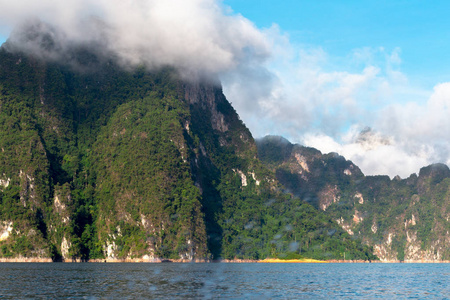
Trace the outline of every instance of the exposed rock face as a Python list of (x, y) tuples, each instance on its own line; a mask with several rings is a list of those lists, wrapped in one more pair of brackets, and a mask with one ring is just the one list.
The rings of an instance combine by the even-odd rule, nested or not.
[(70, 194), (66, 196), (66, 200), (57, 194), (55, 194), (54, 201), (54, 209), (55, 211), (60, 217), (61, 222), (67, 226), (70, 221), (70, 217), (71, 213), (68, 208), (67, 202), (71, 203), (71, 199)]
[(117, 246), (114, 241), (112, 242), (107, 242), (105, 246), (104, 245), (105, 258), (108, 260), (113, 260), (117, 259), (116, 255), (115, 254), (117, 251)]
[(276, 171), (277, 177), (289, 191), (322, 210), (327, 210), (331, 204), (339, 202), (342, 195), (342, 191), (341, 186), (350, 180), (358, 180), (364, 176), (359, 168), (349, 161), (335, 153), (332, 153), (324, 155), (319, 151), (315, 149), (291, 144), (286, 140), (280, 137), (273, 136), (269, 136), (257, 141), (258, 149), (258, 154), (263, 162)]
[[(18, 238), (27, 231), (31, 247), (19, 255), (43, 253), (58, 260), (99, 258), (116, 259), (154, 258), (171, 256), (189, 260), (208, 258), (211, 252), (205, 226), (219, 226), (210, 222), (203, 213), (207, 212), (217, 221), (222, 199), (217, 184), (226, 176), (235, 176), (241, 179), (243, 189), (258, 186), (269, 177), (269, 186), (275, 185), (273, 177), (260, 175), (261, 169), (256, 158), (256, 147), (251, 135), (225, 97), (218, 82), (184, 82), (177, 78), (176, 72), (169, 68), (152, 73), (139, 69), (133, 71), (121, 69), (106, 55), (87, 45), (79, 45), (71, 49), (60, 49), (56, 36), (42, 32), (50, 29), (41, 24), (30, 29), (30, 34), (20, 34), (13, 38), (0, 49), (0, 98), (2, 126), (21, 124), (19, 129), (0, 127), (2, 134), (16, 129), (14, 135), (0, 141), (0, 188), (14, 205), (20, 202), (21, 210), (0, 215), (5, 223), (9, 213), (24, 216), (17, 226)], [(10, 239), (11, 229), (6, 226), (1, 235), (9, 250), (1, 255), (18, 255), (12, 251), (18, 241)], [(19, 49), (18, 44), (46, 47), (53, 58), (33, 56), (32, 49)], [(70, 62), (61, 58), (70, 55)], [(224, 156), (232, 162), (223, 163)]]
[(195, 104), (199, 105), (204, 109), (210, 112), (211, 118), (211, 124), (214, 129), (219, 131), (223, 133), (224, 132), (228, 131), (228, 123), (225, 119), (224, 114), (218, 110), (218, 102), (223, 101), (224, 96), (223, 95), (220, 88), (216, 87), (221, 85), (220, 84), (212, 85), (208, 85), (196, 83), (192, 83), (190, 84), (186, 84), (183, 86), (185, 91), (185, 99), (191, 104)]
[[(110, 53), (105, 53), (96, 45), (65, 45), (48, 25), (38, 24), (10, 39), (0, 50), (0, 191), (0, 224), (14, 220), (12, 232), (3, 228), (4, 241), (0, 241), (0, 257), (20, 257), (51, 258), (56, 261), (102, 259), (114, 261), (167, 258), (185, 260), (207, 260), (213, 258), (264, 258), (274, 254), (300, 250), (296, 245), (303, 243), (302, 255), (327, 258), (340, 258), (338, 247), (353, 249), (355, 258), (373, 259), (365, 247), (353, 240), (328, 217), (291, 195), (283, 194), (273, 173), (258, 161), (257, 148), (251, 134), (223, 94), (220, 85), (215, 82), (186, 82), (179, 77), (175, 69), (167, 67), (151, 71), (140, 67), (125, 70)], [(307, 157), (312, 150), (297, 149), (294, 170), (307, 181), (313, 167)], [(44, 55), (33, 55), (33, 46), (42, 48)]]
[(354, 195), (355, 196), (353, 197), (357, 199), (359, 204), (363, 204), (364, 203), (364, 199), (361, 193), (358, 192)]
[(422, 168), (418, 175), (412, 174), (407, 180), (397, 177), (392, 180), (386, 176), (364, 176), (356, 165), (334, 153), (323, 155), (316, 150), (295, 145), (275, 137), (267, 137), (258, 141), (258, 151), (264, 162), (275, 170), (279, 181), (291, 192), (303, 198), (328, 214), (345, 230), (351, 235), (361, 238), (368, 244), (374, 246), (374, 252), (382, 261), (441, 261), (450, 259), (450, 243), (449, 239), (450, 223), (450, 170), (446, 165), (438, 164)]
[(239, 170), (235, 170), (233, 168), (233, 172), (234, 171), (241, 177), (241, 183), (243, 187), (247, 186), (247, 178), (245, 174), (241, 171)]
[(5, 221), (1, 224), (0, 225), (0, 241), (4, 241), (4, 240), (8, 239), (13, 229), (13, 222), (11, 221)]
[(24, 207), (27, 207), (27, 202), (29, 201), (29, 206), (30, 204), (33, 208), (36, 204), (35, 200), (34, 202), (36, 196), (35, 191), (35, 182), (34, 184), (35, 179), (21, 170), (19, 175), (21, 182), (21, 188), (20, 199)]
[[(3, 188), (7, 188), (9, 185), (11, 181), (11, 178), (6, 178), (8, 179), (0, 179), (0, 186), (3, 186)], [(4, 176), (6, 175), (4, 174), (3, 174)]]
[(310, 173), (308, 165), (306, 161), (306, 158), (300, 154), (299, 153), (295, 153), (294, 156), (298, 164), (301, 168), (299, 172), (299, 173), (306, 172)]
[(70, 257), (69, 255), (69, 251), (71, 247), (71, 243), (69, 243), (65, 236), (64, 236), (61, 243), (61, 252), (63, 259), (67, 261)]
[(319, 192), (319, 208), (324, 211), (333, 203), (339, 202), (340, 198), (340, 192), (337, 186), (333, 186), (327, 185), (324, 189)]

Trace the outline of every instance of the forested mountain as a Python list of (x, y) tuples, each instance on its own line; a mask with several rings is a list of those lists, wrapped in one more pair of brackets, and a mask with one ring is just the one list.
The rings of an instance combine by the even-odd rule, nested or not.
[(420, 169), (419, 175), (413, 174), (404, 180), (397, 176), (392, 180), (387, 176), (365, 176), (356, 165), (335, 153), (323, 154), (315, 149), (292, 144), (284, 138), (276, 136), (268, 136), (257, 141), (259, 157), (263, 163), (275, 172), (278, 180), (284, 185), (287, 192), (304, 199), (339, 223), (348, 233), (363, 240), (367, 244), (374, 247), (374, 252), (380, 259), (388, 261), (396, 260), (407, 261), (433, 261), (450, 260), (450, 170), (446, 165), (436, 164)]
[[(142, 66), (124, 69), (116, 63), (116, 58), (91, 45), (75, 45), (63, 50), (58, 49), (53, 35), (33, 29), (25, 34), (28, 47), (24, 49), (10, 41), (2, 45), (0, 52), (0, 255), (4, 258), (33, 257), (57, 260), (122, 259), (193, 259), (290, 257), (339, 258), (374, 260), (371, 249), (347, 233), (329, 216), (289, 194), (284, 194), (273, 172), (259, 161), (255, 141), (215, 82), (193, 82), (180, 79), (175, 69), (170, 67), (150, 71)], [(52, 54), (46, 57), (36, 54), (42, 50)]]

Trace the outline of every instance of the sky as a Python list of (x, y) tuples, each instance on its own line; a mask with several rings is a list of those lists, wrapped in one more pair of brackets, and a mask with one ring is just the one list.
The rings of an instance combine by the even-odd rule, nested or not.
[(11, 41), (29, 51), (40, 51), (43, 56), (54, 58), (61, 54), (46, 52), (23, 39), (20, 28), (25, 28), (28, 20), (36, 18), (58, 29), (53, 32), (60, 37), (59, 50), (73, 43), (103, 43), (103, 48), (118, 55), (123, 65), (145, 64), (149, 69), (168, 64), (177, 67), (181, 75), (188, 79), (220, 78), (226, 96), (256, 138), (270, 134), (284, 136), (292, 142), (317, 148), (325, 153), (336, 152), (357, 164), (366, 175), (399, 175), (403, 178), (432, 163), (450, 163), (450, 117), (450, 73), (446, 71), (450, 63), (450, 19), (446, 16), (450, 10), (450, 1), (386, 0), (341, 1), (329, 0), (280, 0), (136, 0), (132, 1), (106, 0), (67, 0), (63, 2), (55, 0), (22, 0), (12, 1), (0, 0), (0, 42), (11, 36)]
[(280, 134), (297, 143), (318, 148), (324, 152), (337, 152), (356, 163), (366, 175), (386, 174), (392, 177), (398, 175), (405, 177), (418, 172), (421, 167), (433, 163), (449, 163), (449, 121), (450, 89), (448, 83), (450, 79), (450, 56), (446, 54), (450, 48), (450, 19), (446, 16), (450, 8), (450, 1), (401, 1), (397, 0), (381, 1), (336, 1), (330, 0), (310, 1), (288, 0), (284, 1), (226, 0), (231, 9), (252, 21), (259, 28), (276, 30), (288, 40), (275, 45), (282, 48), (275, 51), (268, 69), (277, 76), (279, 81), (271, 91), (277, 91), (259, 104), (266, 104), (265, 119), (263, 113), (253, 114), (251, 107), (243, 106), (251, 101), (238, 101), (239, 92), (225, 86), (226, 93), (256, 137), (268, 134)]
[(260, 28), (268, 28), (276, 23), (290, 38), (291, 42), (304, 47), (320, 47), (336, 58), (348, 56), (353, 50), (368, 47), (375, 48), (382, 47), (391, 51), (396, 48), (402, 49), (401, 57), (403, 61), (402, 70), (407, 73), (416, 75), (414, 79), (429, 85), (434, 85), (436, 79), (447, 80), (448, 76), (444, 64), (449, 62), (450, 58), (447, 54), (450, 37), (450, 22), (447, 17), (450, 10), (450, 1), (424, 1), (420, 0), (402, 1), (397, 0), (363, 1), (348, 0), (344, 1), (326, 0), (313, 1), (295, 0), (274, 1), (270, 0), (226, 0), (225, 3), (231, 7), (236, 13), (240, 13), (252, 21)]

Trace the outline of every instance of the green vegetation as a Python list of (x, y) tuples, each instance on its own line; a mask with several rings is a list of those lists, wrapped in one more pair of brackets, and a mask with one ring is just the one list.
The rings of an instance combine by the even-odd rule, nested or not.
[(376, 259), (371, 248), (363, 245), (344, 231), (332, 219), (297, 197), (283, 193), (272, 172), (259, 161), (253, 138), (218, 87), (182, 82), (170, 68), (150, 73), (141, 68), (125, 72), (113, 62), (82, 49), (73, 55), (82, 64), (75, 67), (53, 62), (44, 62), (20, 53), (9, 53), (3, 46), (0, 50), (0, 190), (0, 230), (11, 233), (0, 244), (0, 257), (50, 257), (55, 261), (72, 259), (139, 258), (145, 255), (163, 258), (240, 258), (263, 259), (267, 257), (304, 257), (320, 259), (340, 259), (345, 252), (347, 259)]
[[(446, 260), (450, 259), (450, 247), (447, 237), (450, 226), (448, 219), (450, 211), (450, 169), (442, 164), (432, 165), (421, 169), (418, 177), (414, 174), (403, 180), (397, 177), (392, 180), (387, 176), (364, 176), (356, 165), (333, 153), (322, 155), (319, 151), (292, 144), (278, 137), (267, 137), (258, 141), (258, 154), (262, 161), (276, 173), (277, 178), (291, 194), (307, 200), (318, 209), (324, 210), (331, 219), (340, 221), (341, 225), (352, 232), (354, 237), (362, 240), (367, 244), (385, 249), (384, 259), (406, 260), (437, 259)], [(281, 161), (279, 153), (283, 153)]]

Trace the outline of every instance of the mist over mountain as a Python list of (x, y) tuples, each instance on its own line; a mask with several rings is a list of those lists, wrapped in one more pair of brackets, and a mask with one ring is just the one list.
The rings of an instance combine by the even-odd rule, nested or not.
[[(434, 164), (405, 179), (412, 167), (427, 165), (430, 160), (445, 161), (448, 157), (445, 130), (433, 131), (440, 123), (446, 129), (446, 85), (438, 85), (425, 110), (407, 105), (409, 112), (428, 121), (426, 129), (395, 106), (382, 116), (377, 128), (361, 124), (351, 126), (340, 142), (336, 141), (347, 116), (365, 117), (353, 101), (360, 88), (378, 77), (376, 68), (366, 67), (362, 74), (317, 74), (303, 64), (301, 89), (284, 89), (283, 77), (267, 67), (273, 60), (274, 42), (290, 43), (277, 26), (261, 31), (244, 17), (234, 14), (220, 2), (211, 0), (173, 1), (107, 2), (69, 1), (63, 4), (54, 1), (34, 2), (5, 2), (1, 23), (17, 25), (0, 51), (0, 255), (4, 258), (30, 258), (60, 260), (154, 260), (163, 259), (204, 260), (224, 258), (257, 259), (269, 257), (311, 257), (323, 259), (353, 259), (372, 260), (374, 251), (382, 260), (448, 260), (448, 168), (442, 164)], [(250, 123), (272, 131), (284, 127), (308, 144), (344, 154), (362, 162), (357, 165), (334, 152), (324, 155), (319, 150), (292, 144), (283, 138), (269, 137), (257, 143), (222, 91), (221, 80), (243, 114), (253, 113)], [(388, 176), (364, 176), (365, 170), (378, 175), (389, 169)], [(432, 131), (435, 144), (428, 142), (427, 133)], [(327, 85), (335, 86), (330, 92), (323, 91)]]
[(161, 63), (158, 68), (144, 64), (124, 66), (117, 53), (97, 43), (75, 43), (53, 26), (35, 21), (19, 28), (0, 49), (0, 255), (2, 259), (67, 261), (74, 260), (139, 261), (159, 261), (163, 259), (207, 261), (213, 259), (262, 259), (266, 257), (340, 259), (345, 251), (349, 259), (376, 260), (369, 247), (354, 239), (327, 216), (299, 199), (283, 192), (273, 173), (258, 161), (256, 146), (252, 136), (223, 94), (218, 82), (197, 78), (185, 79), (185, 74), (175, 66)]
[[(99, 1), (93, 4), (89, 1), (70, 0), (62, 5), (53, 1), (47, 0), (37, 4), (33, 1), (12, 2), (2, 1), (2, 22), (15, 26), (10, 38), (10, 43), (23, 50), (38, 56), (56, 59), (65, 59), (61, 55), (75, 45), (94, 45), (106, 53), (114, 54), (118, 63), (127, 68), (143, 64), (148, 70), (157, 69), (163, 66), (175, 67), (185, 79), (203, 79), (236, 69), (242, 65), (250, 65), (267, 58), (270, 50), (264, 35), (246, 19), (238, 15), (228, 14), (224, 6), (219, 2), (212, 0), (180, 1), (179, 0), (126, 2), (120, 1)], [(48, 36), (39, 36), (39, 31), (45, 31)]]
[[(426, 91), (414, 85), (402, 71), (402, 48), (366, 47), (354, 49), (338, 62), (321, 46), (309, 46), (297, 43), (276, 23), (267, 28), (258, 28), (248, 19), (234, 11), (220, 0), (152, 0), (125, 2), (116, 0), (108, 1), (68, 0), (63, 4), (53, 0), (36, 2), (28, 0), (14, 1), (1, 0), (0, 33), (11, 36), (10, 43), (41, 56), (59, 57), (62, 49), (70, 49), (73, 45), (95, 47), (106, 55), (115, 56), (114, 61), (126, 69), (140, 65), (151, 71), (166, 66), (174, 67), (184, 80), (222, 83), (224, 93), (256, 137), (274, 134), (286, 136), (292, 141), (319, 149), (323, 152), (338, 152), (355, 161), (366, 174), (377, 175), (382, 174), (406, 176), (423, 166), (433, 163), (449, 163), (450, 146), (445, 134), (448, 130), (448, 83), (440, 83)], [(40, 22), (44, 24), (37, 26), (49, 27), (57, 42), (51, 52), (20, 36), (21, 29)], [(368, 148), (357, 142), (357, 135), (368, 126), (374, 133), (388, 139), (390, 144), (374, 144)], [(72, 60), (72, 56), (64, 54), (61, 60)]]

